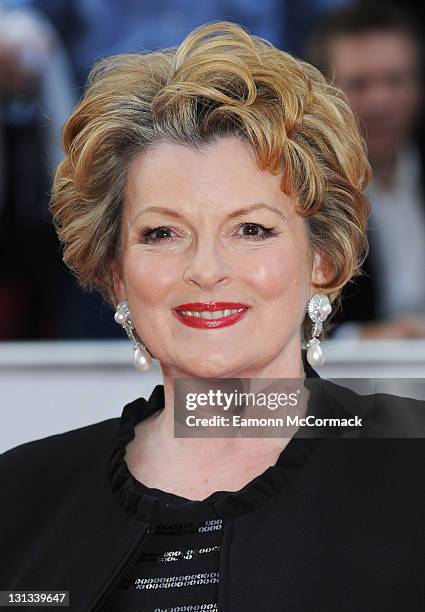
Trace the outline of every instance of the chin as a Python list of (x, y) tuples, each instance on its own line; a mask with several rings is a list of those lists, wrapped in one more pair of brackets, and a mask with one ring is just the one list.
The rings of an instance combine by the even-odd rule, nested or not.
[(221, 354), (217, 359), (211, 358), (201, 358), (192, 360), (190, 364), (187, 364), (188, 368), (183, 368), (190, 373), (192, 377), (205, 378), (219, 378), (228, 376), (229, 377), (238, 377), (238, 372), (243, 369), (243, 365), (239, 360), (231, 361)]

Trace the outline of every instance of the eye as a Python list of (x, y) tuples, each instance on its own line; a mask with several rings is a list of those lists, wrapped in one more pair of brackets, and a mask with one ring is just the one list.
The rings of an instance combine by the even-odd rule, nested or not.
[[(256, 223), (250, 223), (246, 222), (238, 225), (238, 228), (243, 230), (244, 234), (238, 234), (237, 236), (240, 240), (245, 238), (249, 240), (256, 241), (263, 240), (275, 236), (274, 228), (266, 227)], [(146, 227), (142, 229), (141, 236), (143, 243), (147, 244), (158, 243), (172, 240), (175, 238), (169, 234), (173, 232), (171, 228), (164, 226), (158, 227)]]
[(162, 227), (154, 227), (156, 228), (147, 227), (143, 228), (141, 232), (141, 238), (145, 244), (153, 243), (157, 243), (166, 240), (172, 239), (172, 237), (164, 235), (172, 231), (170, 228), (161, 226)]
[(245, 233), (241, 235), (239, 233), (238, 238), (247, 238), (250, 240), (263, 240), (272, 237), (276, 235), (273, 228), (266, 227), (256, 223), (247, 223), (249, 222), (240, 224), (239, 228), (244, 230), (246, 229), (248, 233)]

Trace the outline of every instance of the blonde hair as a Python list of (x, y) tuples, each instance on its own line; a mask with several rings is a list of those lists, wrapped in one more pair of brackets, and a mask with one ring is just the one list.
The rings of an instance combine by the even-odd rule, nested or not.
[(64, 158), (57, 169), (52, 189), (51, 210), (59, 238), (63, 244), (63, 259), (85, 288), (97, 288), (112, 305), (116, 305), (111, 276), (111, 263), (119, 258), (120, 229), (126, 171), (135, 155), (165, 140), (198, 147), (223, 135), (238, 135), (248, 140), (254, 149), (259, 168), (276, 173), (283, 170), (282, 191), (297, 197), (297, 212), (305, 218), (312, 247), (324, 256), (328, 280), (321, 288), (333, 301), (339, 298), (342, 287), (355, 275), (359, 275), (368, 248), (366, 234), (369, 204), (362, 192), (368, 183), (370, 172), (363, 141), (355, 119), (342, 93), (330, 84), (316, 68), (274, 47), (269, 42), (249, 34), (237, 24), (221, 22), (207, 24), (191, 32), (179, 46), (154, 52), (119, 55), (99, 61), (90, 73), (84, 95), (65, 124), (63, 131)]

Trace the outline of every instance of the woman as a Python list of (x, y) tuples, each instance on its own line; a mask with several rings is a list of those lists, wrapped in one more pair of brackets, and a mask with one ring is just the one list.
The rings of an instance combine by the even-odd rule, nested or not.
[(64, 128), (65, 158), (57, 170), (51, 206), (67, 263), (85, 287), (98, 287), (116, 309), (115, 317), (135, 344), (135, 365), (144, 371), (154, 357), (160, 363), (164, 384), (126, 406), (121, 417), (23, 445), (3, 454), (1, 465), (6, 501), (2, 510), (8, 564), (0, 572), (1, 589), (69, 590), (71, 610), (244, 611), (424, 611), (424, 447), (421, 440), (346, 440), (363, 436), (353, 429), (333, 438), (312, 436), (216, 437), (173, 437), (176, 380), (235, 379), (303, 379), (302, 414), (349, 412), (348, 400), (364, 407), (357, 394), (332, 395), (332, 385), (317, 395), (309, 379), (320, 379), (314, 367), (324, 362), (319, 337), (343, 286), (358, 272), (365, 254), (368, 205), (362, 193), (370, 172), (355, 120), (339, 91), (328, 85), (318, 71), (230, 23), (207, 24), (189, 35), (177, 49), (108, 58), (93, 69), (85, 94)]

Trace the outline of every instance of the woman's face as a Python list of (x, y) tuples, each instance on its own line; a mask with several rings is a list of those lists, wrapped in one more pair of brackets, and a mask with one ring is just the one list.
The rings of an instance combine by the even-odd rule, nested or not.
[[(114, 265), (114, 283), (117, 299), (128, 299), (133, 322), (141, 338), (163, 367), (171, 368), (177, 377), (183, 373), (190, 377), (219, 377), (278, 376), (279, 368), (290, 362), (299, 363), (300, 331), (309, 298), (314, 292), (313, 284), (324, 281), (320, 267), (320, 257), (312, 251), (303, 219), (296, 213), (294, 200), (283, 194), (280, 188), (281, 176), (258, 170), (253, 150), (247, 142), (235, 137), (223, 137), (197, 151), (179, 144), (163, 143), (155, 149), (141, 153), (130, 166), (126, 186), (122, 230), (122, 255), (120, 267)], [(227, 313), (211, 322), (213, 302), (228, 302), (215, 307), (221, 310), (245, 310), (233, 316)], [(186, 312), (204, 308), (204, 313), (179, 316), (174, 309), (179, 307)]]

